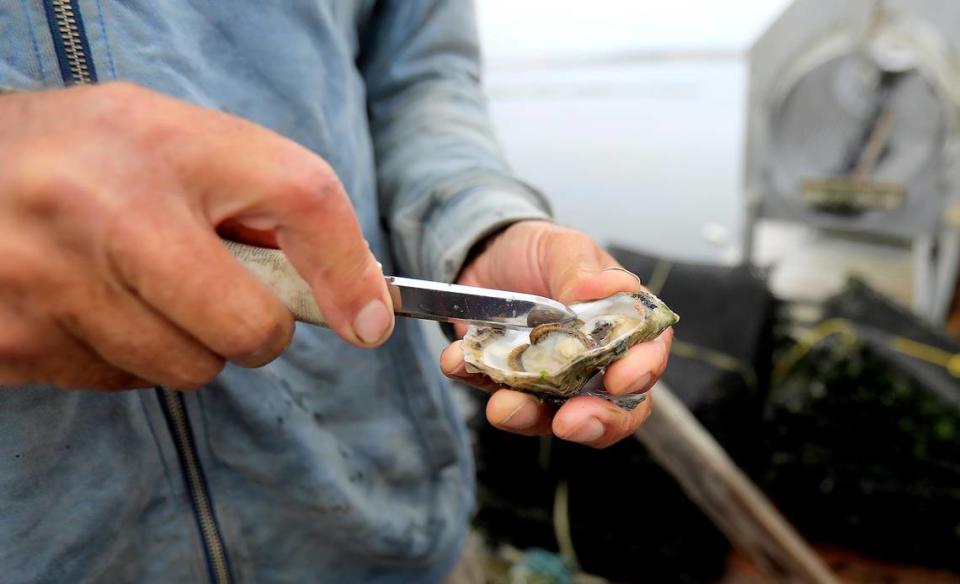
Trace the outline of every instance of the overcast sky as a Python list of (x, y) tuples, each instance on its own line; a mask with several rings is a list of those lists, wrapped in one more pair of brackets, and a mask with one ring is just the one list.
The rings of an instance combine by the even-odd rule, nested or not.
[(725, 51), (746, 50), (757, 35), (789, 4), (786, 0), (477, 0), (480, 26), (488, 61), (495, 66), (496, 62), (543, 57), (585, 56), (651, 50), (713, 49)]

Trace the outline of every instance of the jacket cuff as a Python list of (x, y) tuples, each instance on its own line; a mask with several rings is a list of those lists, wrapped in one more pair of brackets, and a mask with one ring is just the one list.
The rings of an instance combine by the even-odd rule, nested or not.
[(469, 190), (448, 201), (443, 207), (432, 214), (422, 250), (422, 264), (426, 271), (425, 278), (441, 282), (453, 282), (462, 269), (467, 256), (475, 246), (489, 236), (513, 223), (525, 220), (551, 220), (549, 205), (540, 193), (519, 185), (515, 188), (499, 185), (495, 187), (477, 187)]

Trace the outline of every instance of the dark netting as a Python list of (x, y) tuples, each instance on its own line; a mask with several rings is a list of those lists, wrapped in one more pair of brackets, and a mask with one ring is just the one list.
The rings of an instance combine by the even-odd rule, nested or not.
[(887, 560), (932, 565), (960, 569), (960, 385), (956, 376), (960, 345), (855, 280), (844, 292), (824, 304), (824, 320), (815, 326), (801, 343), (789, 345), (779, 354), (765, 420), (772, 461), (766, 481), (769, 492), (786, 513), (812, 538), (860, 550)]

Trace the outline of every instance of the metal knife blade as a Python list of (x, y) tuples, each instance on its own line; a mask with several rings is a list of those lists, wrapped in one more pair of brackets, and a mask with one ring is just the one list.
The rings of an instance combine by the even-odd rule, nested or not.
[(396, 315), (447, 322), (461, 322), (517, 328), (531, 327), (546, 323), (571, 321), (577, 318), (576, 314), (565, 305), (549, 298), (528, 294), (390, 276), (386, 276), (386, 280)]

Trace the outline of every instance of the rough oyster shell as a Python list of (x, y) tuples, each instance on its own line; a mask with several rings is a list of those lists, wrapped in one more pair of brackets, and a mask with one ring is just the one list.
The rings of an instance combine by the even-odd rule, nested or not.
[(561, 400), (577, 395), (591, 378), (635, 344), (655, 338), (664, 330), (678, 321), (678, 316), (653, 294), (641, 292), (632, 294), (622, 293), (600, 300), (570, 305), (580, 319), (571, 323), (542, 325), (531, 329), (508, 329), (488, 327), (471, 327), (464, 338), (463, 347), (467, 371), (483, 373), (496, 382), (511, 388)]

